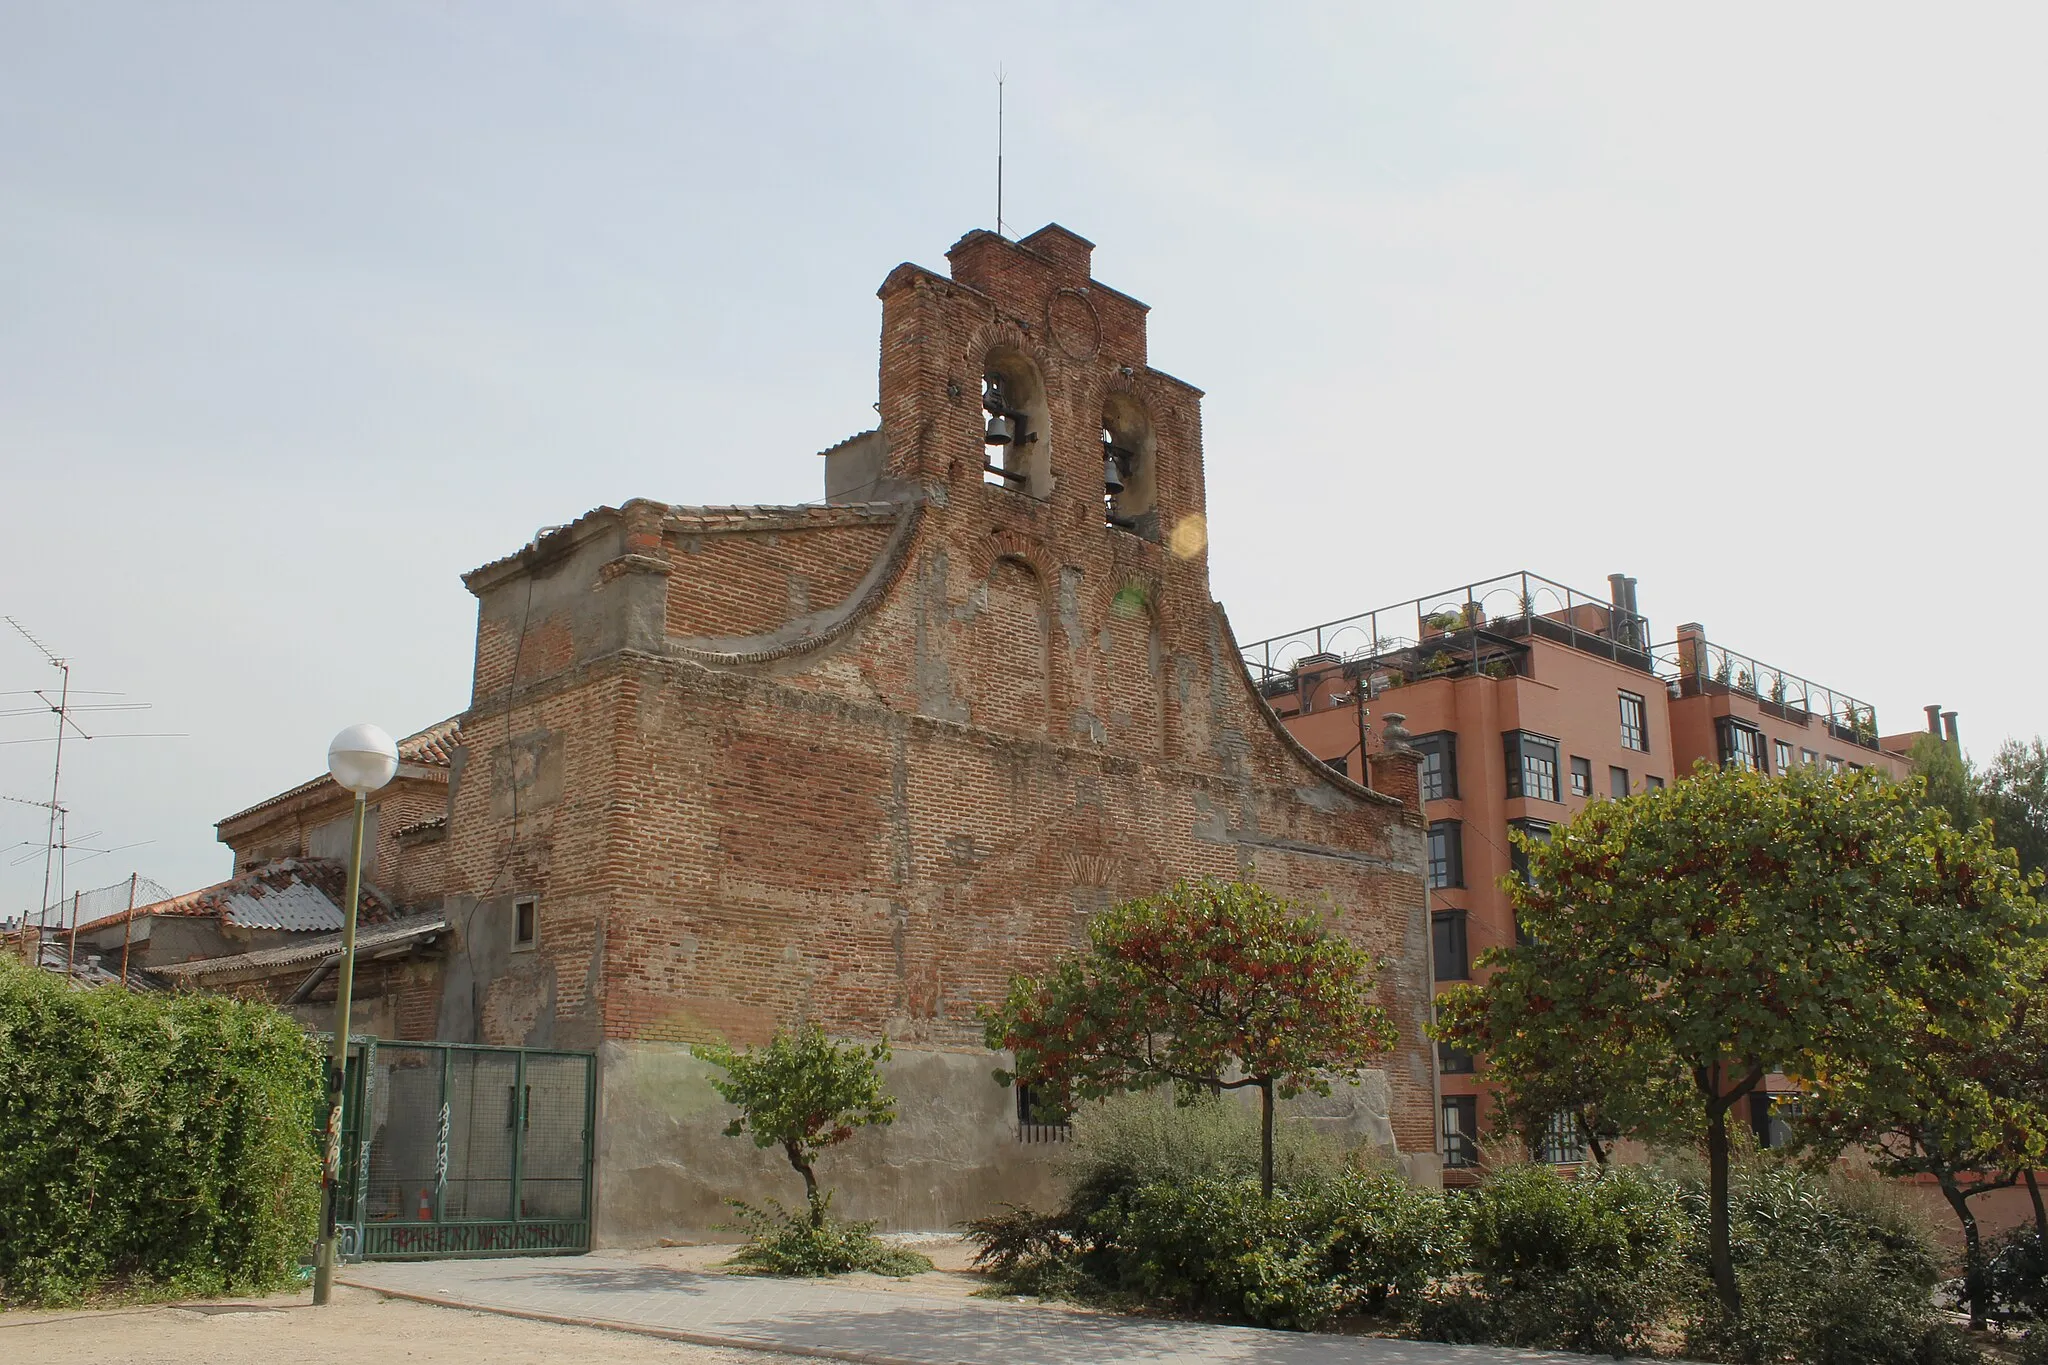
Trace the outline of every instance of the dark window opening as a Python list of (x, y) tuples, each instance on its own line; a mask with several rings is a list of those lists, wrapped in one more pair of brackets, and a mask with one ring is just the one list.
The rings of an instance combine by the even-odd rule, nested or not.
[(1588, 759), (1576, 756), (1570, 758), (1570, 774), (1571, 792), (1574, 796), (1585, 797), (1591, 795), (1592, 764)]
[(1433, 962), (1436, 981), (1469, 980), (1470, 967), (1468, 950), (1466, 912), (1462, 910), (1436, 911), (1432, 917), (1433, 939)]
[(1458, 790), (1456, 767), (1456, 735), (1452, 732), (1437, 732), (1417, 738), (1413, 743), (1422, 757), (1420, 772), (1420, 796), (1424, 801), (1458, 799)]
[(1326, 767), (1341, 775), (1349, 776), (1348, 756), (1321, 760)]
[(1759, 1147), (1766, 1149), (1779, 1149), (1789, 1145), (1792, 1137), (1790, 1123), (1799, 1114), (1799, 1101), (1796, 1096), (1772, 1095), (1761, 1092), (1752, 1092), (1748, 1098), (1751, 1125)]
[[(1545, 822), (1530, 820), (1513, 820), (1509, 822), (1510, 830), (1519, 831), (1527, 841), (1548, 842), (1551, 836), (1552, 826)], [(1522, 844), (1510, 839), (1510, 856), (1511, 866), (1516, 876), (1526, 883), (1533, 883), (1529, 856)]]
[(513, 908), (513, 947), (518, 948), (530, 948), (537, 944), (537, 898), (523, 897), (515, 900)]
[(1458, 821), (1439, 821), (1431, 824), (1428, 833), (1428, 886), (1433, 889), (1462, 887), (1465, 883), (1462, 862), (1462, 828)]
[(1440, 1074), (1472, 1074), (1476, 1068), (1475, 1058), (1473, 1053), (1440, 1041), (1437, 1046)]
[(1478, 1166), (1477, 1096), (1444, 1096), (1442, 1101), (1443, 1164), (1448, 1168), (1470, 1168)]
[(1645, 704), (1643, 696), (1622, 690), (1619, 694), (1620, 732), (1623, 747), (1648, 753)]
[(1507, 796), (1559, 802), (1559, 747), (1555, 739), (1523, 731), (1509, 731), (1504, 734), (1507, 774)]
[(1071, 1111), (1044, 1089), (1020, 1080), (1014, 1083), (1016, 1098), (1019, 1140), (1024, 1142), (1068, 1141), (1071, 1136)]

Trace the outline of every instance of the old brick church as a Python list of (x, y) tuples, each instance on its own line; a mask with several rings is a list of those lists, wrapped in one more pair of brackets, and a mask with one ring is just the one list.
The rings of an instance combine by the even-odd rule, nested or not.
[[(1323, 1121), (1398, 1152), (1417, 1179), (1437, 1173), (1427, 928), (1413, 758), (1375, 753), (1363, 786), (1311, 759), (1253, 689), (1209, 584), (1199, 390), (1148, 365), (1145, 305), (1092, 279), (1090, 242), (1054, 224), (1017, 242), (976, 230), (950, 249), (950, 275), (904, 263), (881, 283), (880, 426), (825, 451), (826, 501), (802, 506), (697, 507), (642, 500), (597, 509), (464, 578), (479, 603), (473, 694), (461, 715), (414, 738), (376, 826), (375, 885), (390, 902), (446, 926), (366, 977), (367, 1025), (400, 1036), (596, 1049), (600, 1057), (596, 1216), (601, 1240), (636, 1242), (723, 1222), (725, 1195), (792, 1194), (779, 1158), (718, 1135), (726, 1114), (686, 1045), (710, 1038), (752, 1043), (801, 1018), (848, 1037), (891, 1039), (899, 1122), (827, 1158), (841, 1213), (901, 1227), (945, 1227), (1002, 1199), (1044, 1199), (1046, 1146), (1020, 1143), (1017, 1107), (981, 1046), (975, 1008), (1081, 941), (1091, 912), (1190, 875), (1244, 876), (1338, 914), (1339, 929), (1390, 960), (1380, 984), (1402, 1039), (1369, 1082), (1312, 1105)], [(330, 850), (346, 796), (322, 778), (221, 822), (240, 871)]]

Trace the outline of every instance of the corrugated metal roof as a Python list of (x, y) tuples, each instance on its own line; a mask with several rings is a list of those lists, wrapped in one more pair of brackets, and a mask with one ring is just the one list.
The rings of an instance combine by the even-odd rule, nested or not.
[[(156, 975), (175, 981), (227, 976), (262, 976), (279, 969), (338, 956), (342, 948), (342, 935), (334, 933), (303, 943), (235, 955), (167, 965), (153, 969)], [(355, 946), (359, 957), (429, 936), (447, 928), (447, 918), (439, 912), (405, 917), (367, 929), (359, 929)]]
[[(346, 895), (346, 872), (338, 861), (319, 859), (286, 859), (264, 865), (217, 884), (96, 921), (95, 928), (118, 923), (130, 915), (136, 918), (163, 916), (214, 917), (239, 927), (314, 932), (336, 931), (342, 927), (341, 905)], [(390, 917), (392, 906), (384, 895), (366, 882), (362, 886), (358, 906), (359, 921), (376, 924)]]

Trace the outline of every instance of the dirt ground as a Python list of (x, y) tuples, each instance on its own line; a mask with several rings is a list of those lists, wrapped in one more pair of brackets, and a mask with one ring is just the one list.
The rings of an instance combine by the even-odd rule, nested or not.
[(337, 1361), (404, 1361), (430, 1365), (559, 1365), (566, 1360), (588, 1365), (797, 1365), (797, 1357), (714, 1349), (618, 1332), (541, 1323), (378, 1297), (368, 1291), (337, 1287), (332, 1304), (315, 1309), (307, 1292), (262, 1299), (77, 1312), (0, 1314), (0, 1361), (58, 1365), (333, 1365)]

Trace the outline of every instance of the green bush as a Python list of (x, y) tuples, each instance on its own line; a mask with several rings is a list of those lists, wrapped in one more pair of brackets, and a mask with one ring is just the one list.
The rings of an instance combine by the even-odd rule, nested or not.
[(1990, 1246), (1984, 1273), (1990, 1314), (2000, 1321), (2048, 1319), (2048, 1247), (2032, 1225), (2016, 1228)]
[[(828, 1217), (814, 1218), (811, 1207), (794, 1213), (772, 1199), (760, 1208), (733, 1199), (728, 1202), (748, 1236), (748, 1243), (726, 1263), (731, 1266), (763, 1275), (787, 1277), (820, 1277), (859, 1271), (901, 1277), (933, 1270), (933, 1261), (919, 1253), (889, 1244), (874, 1235), (873, 1222), (841, 1222)], [(817, 1213), (829, 1208), (831, 1194), (820, 1196)]]
[[(1521, 1164), (1498, 1170), (1466, 1198), (1461, 1209), (1472, 1287), (1454, 1292), (1428, 1315), (1434, 1323), (1461, 1331), (1488, 1331), (1494, 1341), (1620, 1355), (1643, 1348), (1648, 1333), (1664, 1319), (1678, 1298), (1685, 1224), (1676, 1189), (1650, 1172), (1624, 1167), (1567, 1178), (1547, 1165)], [(1475, 1290), (1485, 1301), (1485, 1310), (1453, 1300)]]
[(1736, 1168), (1731, 1187), (1731, 1246), (1743, 1308), (1739, 1321), (1727, 1321), (1711, 1298), (1705, 1262), (1706, 1192), (1696, 1185), (1685, 1191), (1699, 1299), (1686, 1345), (1694, 1354), (1728, 1361), (1796, 1360), (1805, 1365), (1911, 1365), (1973, 1358), (1973, 1348), (1939, 1321), (1932, 1300), (1943, 1266), (1933, 1232), (1886, 1181), (1819, 1175), (1759, 1159)]
[(1068, 1200), (1055, 1214), (1014, 1207), (966, 1226), (980, 1250), (975, 1264), (990, 1273), (998, 1291), (1128, 1303), (1278, 1327), (1313, 1329), (1340, 1315), (1380, 1310), (1393, 1298), (1406, 1302), (1434, 1277), (1455, 1267), (1454, 1236), (1441, 1192), (1412, 1187), (1390, 1171), (1348, 1167), (1341, 1151), (1302, 1122), (1282, 1122), (1276, 1134), (1276, 1194), (1270, 1202), (1259, 1197), (1257, 1114), (1230, 1099), (1205, 1099), (1178, 1109), (1148, 1094), (1091, 1106), (1077, 1121), (1077, 1142), (1060, 1169), (1071, 1185)]
[(2016, 1365), (2048, 1365), (2048, 1330), (2038, 1326), (2028, 1330), (2019, 1340), (2016, 1355)]
[(266, 1006), (207, 996), (159, 996), (116, 990), (83, 991), (12, 960), (0, 960), (0, 1295), (17, 1302), (66, 1302), (115, 1285), (188, 1294), (247, 1293), (285, 1285), (316, 1234), (320, 1161), (315, 1140), (321, 1071), (317, 1050), (288, 1017)]

